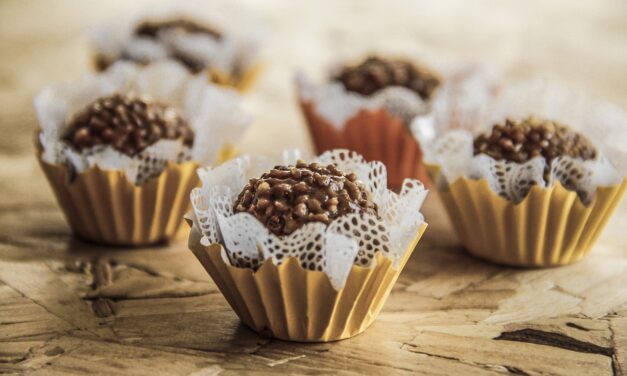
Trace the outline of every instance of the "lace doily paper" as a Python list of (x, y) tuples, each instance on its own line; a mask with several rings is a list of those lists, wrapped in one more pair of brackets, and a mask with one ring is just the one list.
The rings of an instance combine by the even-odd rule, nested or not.
[(400, 118), (408, 124), (417, 116), (427, 114), (430, 110), (430, 105), (421, 98), (418, 94), (407, 88), (398, 86), (387, 87), (370, 96), (366, 96), (346, 90), (340, 82), (332, 81), (316, 86), (304, 73), (299, 72), (295, 79), (300, 99), (305, 102), (315, 103), (317, 113), (338, 129), (342, 129), (348, 120), (353, 117), (361, 110), (376, 110), (384, 107), (392, 115)]
[[(372, 110), (384, 108), (392, 115), (400, 118), (408, 124), (410, 129), (417, 139), (433, 139), (436, 135), (442, 133), (444, 129), (437, 129), (433, 127), (467, 127), (484, 116), (485, 108), (481, 106), (492, 98), (496, 89), (494, 82), (497, 75), (492, 68), (483, 65), (469, 64), (440, 64), (443, 81), (431, 101), (425, 101), (416, 93), (406, 87), (394, 86), (386, 88), (370, 96), (365, 96), (347, 91), (341, 83), (332, 81), (319, 85), (314, 84), (310, 78), (302, 72), (297, 73), (295, 80), (299, 96), (302, 101), (314, 103), (318, 113), (338, 129), (342, 129), (346, 122), (361, 110)], [(452, 108), (461, 109), (463, 116), (454, 111), (447, 111)]]
[[(159, 174), (169, 162), (197, 161), (200, 165), (215, 162), (219, 152), (225, 145), (234, 143), (246, 129), (251, 119), (242, 107), (241, 98), (234, 90), (212, 85), (201, 75), (192, 76), (180, 64), (170, 61), (164, 61), (144, 67), (125, 62), (117, 63), (104, 73), (88, 75), (77, 81), (50, 86), (43, 89), (34, 99), (34, 105), (40, 124), (39, 140), (42, 148), (42, 159), (47, 163), (65, 165), (73, 172), (80, 173), (96, 165), (103, 169), (124, 171), (129, 181), (138, 185)], [(190, 125), (195, 133), (193, 148), (185, 147), (180, 140), (160, 140), (132, 158), (108, 146), (99, 146), (79, 152), (70, 147), (62, 138), (68, 123), (75, 114), (97, 99), (120, 92), (145, 96), (162, 102), (177, 109)]]
[[(124, 57), (140, 62), (152, 62), (162, 60), (177, 54), (181, 54), (193, 60), (226, 74), (237, 74), (250, 68), (256, 63), (261, 44), (266, 32), (263, 26), (250, 14), (230, 3), (211, 4), (198, 0), (172, 2), (164, 6), (150, 6), (132, 14), (123, 16), (91, 31), (91, 39), (97, 54), (112, 62)], [(216, 30), (222, 35), (219, 39), (198, 33), (190, 34), (164, 31), (160, 32), (158, 40), (133, 35), (135, 28), (141, 23), (147, 21), (154, 22), (171, 20), (182, 19), (193, 21)]]
[[(358, 266), (372, 267), (375, 252), (379, 251), (396, 265), (424, 222), (420, 209), (428, 192), (419, 181), (407, 179), (399, 195), (386, 188), (386, 173), (384, 165), (379, 162), (366, 162), (361, 155), (346, 150), (338, 149), (321, 154), (314, 160), (323, 164), (336, 164), (341, 170), (354, 172), (372, 194), (379, 211), (379, 217), (368, 214), (349, 214), (336, 219), (328, 225), (316, 222), (306, 224), (288, 236), (277, 237), (252, 215), (248, 213), (233, 213), (233, 202), (248, 180), (270, 169), (274, 164), (259, 158), (241, 157), (214, 168), (200, 168), (198, 172), (203, 187), (194, 189), (191, 194), (195, 225), (199, 228), (203, 236), (201, 242), (203, 246), (218, 243), (223, 245), (229, 260), (233, 265), (235, 259), (248, 259), (253, 266), (270, 260), (277, 265), (289, 257), (297, 257), (305, 269), (322, 271), (327, 274), (335, 289), (342, 288), (353, 264), (359, 260)], [(297, 154), (293, 154), (284, 158), (283, 164), (294, 164)]]
[[(447, 124), (433, 124), (435, 129), (454, 129), (437, 138), (426, 135), (417, 135), (425, 149), (425, 162), (440, 166), (440, 179), (436, 183), (441, 190), (461, 176), (473, 179), (486, 179), (492, 190), (501, 196), (515, 203), (522, 201), (532, 185), (551, 187), (558, 181), (568, 189), (575, 191), (586, 205), (592, 200), (597, 187), (618, 184), (625, 175), (626, 162), (624, 148), (619, 143), (627, 138), (627, 112), (609, 103), (594, 102), (583, 95), (540, 79), (535, 79), (505, 87), (497, 96), (488, 96), (476, 101), (476, 106), (455, 106), (456, 101), (449, 99), (448, 105), (435, 106), (440, 113), (434, 113), (433, 121), (450, 121), (454, 118), (464, 118), (464, 114), (468, 112), (468, 118), (477, 121), (460, 127)], [(546, 170), (547, 161), (542, 157), (536, 157), (523, 164), (495, 159), (483, 154), (473, 155), (473, 140), (475, 135), (489, 130), (493, 124), (502, 122), (507, 118), (519, 119), (530, 116), (558, 121), (585, 135), (591, 140), (599, 152), (596, 159), (587, 161), (568, 157), (559, 157), (552, 161), (550, 169)]]

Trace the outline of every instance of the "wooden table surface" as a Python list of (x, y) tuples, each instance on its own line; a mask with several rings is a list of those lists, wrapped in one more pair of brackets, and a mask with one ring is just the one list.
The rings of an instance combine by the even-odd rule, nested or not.
[[(365, 333), (349, 340), (324, 344), (296, 344), (260, 337), (243, 326), (181, 239), (168, 246), (145, 249), (106, 249), (74, 240), (33, 157), (32, 133), (36, 123), (30, 100), (40, 87), (51, 82), (70, 79), (89, 70), (89, 52), (84, 29), (128, 10), (128, 1), (52, 1), (2, 0), (0, 10), (0, 372), (44, 374), (205, 374), (257, 372), (372, 374), (627, 374), (627, 206), (623, 203), (587, 259), (572, 266), (542, 270), (516, 269), (487, 264), (467, 256), (458, 244), (435, 193), (431, 194), (424, 209), (430, 227), (400, 278), (378, 320)], [(590, 1), (441, 1), (365, 2), (250, 0), (248, 5), (268, 24), (265, 73), (246, 101), (257, 118), (242, 142), (242, 149), (248, 152), (275, 153), (285, 147), (311, 147), (296, 105), (291, 78), (296, 67), (315, 72), (332, 60), (374, 50), (403, 52), (442, 61), (481, 61), (500, 69), (508, 79), (540, 74), (569, 83), (627, 108), (627, 3), (618, 0)]]

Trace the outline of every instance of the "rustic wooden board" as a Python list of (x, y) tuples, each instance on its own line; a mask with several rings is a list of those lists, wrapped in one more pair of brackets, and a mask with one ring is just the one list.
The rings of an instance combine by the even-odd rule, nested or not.
[[(472, 259), (459, 247), (435, 192), (428, 199), (424, 210), (430, 226), (395, 287), (377, 322), (365, 333), (349, 340), (325, 344), (296, 344), (260, 337), (242, 325), (181, 238), (168, 246), (145, 249), (108, 249), (74, 240), (36, 163), (31, 142), (35, 121), (30, 99), (43, 84), (73, 77), (90, 69), (83, 29), (123, 11), (128, 2), (42, 1), (4, 0), (0, 5), (0, 284), (0, 372), (43, 374), (124, 374), (128, 375), (248, 373), (425, 374), (627, 374), (627, 235), (627, 205), (623, 203), (588, 258), (572, 266), (542, 270), (507, 268)], [(275, 29), (268, 37), (265, 74), (246, 102), (258, 114), (252, 129), (242, 142), (244, 151), (274, 153), (285, 146), (309, 149), (309, 142), (296, 106), (291, 79), (295, 67), (314, 71), (337, 56), (350, 56), (369, 49), (399, 51), (457, 61), (464, 58), (481, 59), (502, 67), (506, 77), (519, 77), (540, 71), (627, 106), (627, 28), (625, 3), (610, 1), (500, 2), (451, 0), (436, 2), (401, 2), (391, 5), (381, 2), (296, 2), (270, 1), (248, 3)]]

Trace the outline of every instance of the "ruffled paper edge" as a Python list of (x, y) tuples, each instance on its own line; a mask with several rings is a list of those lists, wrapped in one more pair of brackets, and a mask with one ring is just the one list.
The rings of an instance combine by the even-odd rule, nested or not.
[[(39, 141), (42, 145), (44, 161), (53, 164), (67, 164), (79, 172), (93, 165), (98, 164), (107, 169), (125, 169), (130, 180), (134, 180), (141, 165), (141, 159), (156, 157), (175, 162), (184, 162), (174, 158), (180, 155), (187, 155), (186, 160), (192, 160), (200, 164), (208, 164), (214, 162), (223, 148), (234, 144), (246, 130), (251, 120), (250, 115), (244, 110), (242, 100), (235, 90), (208, 83), (202, 74), (191, 75), (176, 61), (162, 61), (145, 67), (126, 62), (118, 62), (106, 72), (98, 74), (88, 74), (76, 80), (48, 86), (42, 89), (34, 99), (34, 105), (40, 124)], [(100, 148), (98, 152), (90, 157), (86, 154), (73, 151), (61, 138), (68, 121), (72, 116), (97, 98), (111, 94), (116, 92), (134, 92), (140, 95), (147, 95), (177, 108), (189, 122), (195, 133), (194, 146), (190, 149), (182, 145), (172, 152), (170, 145), (173, 141), (169, 140), (160, 140), (135, 157), (129, 157), (108, 146)], [(91, 162), (104, 158), (103, 163)], [(164, 82), (161, 77), (170, 77)]]
[[(398, 201), (405, 201), (412, 189), (416, 189), (414, 200), (417, 202), (417, 208), (407, 207), (403, 213), (394, 213), (394, 217), (379, 219), (383, 224), (390, 225), (389, 234), (394, 237), (388, 244), (392, 250), (385, 256), (396, 265), (402, 256), (397, 254), (401, 250), (406, 248), (406, 243), (416, 234), (404, 228), (396, 228), (401, 226), (400, 222), (404, 216), (408, 215), (410, 210), (415, 209), (416, 219), (411, 221), (418, 230), (425, 223), (424, 217), (419, 210), (428, 192), (421, 183), (412, 179), (406, 179), (406, 184), (399, 195), (384, 188), (382, 189), (373, 188), (375, 200), (389, 200), (396, 201), (389, 205), (398, 205)], [(221, 220), (219, 214), (212, 210), (209, 202), (204, 201), (203, 208), (198, 200), (207, 200), (210, 190), (218, 189), (232, 195), (232, 190), (224, 187), (218, 188), (220, 182), (238, 179), (245, 183), (247, 180), (242, 171), (236, 172), (237, 176), (220, 173), (215, 176), (207, 176), (207, 172), (211, 172), (206, 168), (201, 168), (198, 173), (203, 183), (201, 187), (193, 190), (191, 196), (192, 205), (194, 213), (193, 219), (196, 226), (202, 230), (202, 236), (201, 243), (206, 246), (215, 243), (224, 243), (224, 239), (218, 238), (209, 239), (207, 235), (208, 218), (215, 217), (211, 225), (214, 234), (222, 234), (219, 230)], [(327, 225), (316, 223), (311, 223), (298, 229), (288, 237), (281, 237), (281, 240), (297, 239), (305, 230), (309, 230), (309, 227), (318, 229), (314, 233), (320, 235), (324, 233), (323, 239), (328, 240), (328, 236), (346, 239), (349, 243), (354, 242), (356, 247), (357, 240), (333, 230), (334, 224), (339, 225), (342, 218), (347, 216), (343, 216)], [(227, 218), (233, 220), (238, 218), (245, 219), (247, 223), (265, 229), (263, 225), (253, 216), (247, 213), (230, 214)], [(378, 162), (366, 162), (362, 156), (361, 165), (373, 166), (377, 169), (383, 169), (383, 176), (385, 176), (384, 166)], [(322, 163), (333, 163), (333, 159), (325, 156), (331, 156), (331, 151), (323, 154), (316, 160)], [(250, 163), (250, 157), (246, 156), (228, 162), (236, 165)], [(339, 278), (328, 275), (334, 286), (340, 288), (346, 280)], [(342, 258), (351, 266), (358, 249), (354, 249), (355, 253)], [(265, 233), (269, 239), (280, 239), (266, 229)], [(346, 169), (357, 173), (361, 181), (364, 171), (360, 175), (358, 169)], [(340, 149), (340, 151), (354, 155), (360, 155), (349, 151)], [(380, 215), (386, 217), (393, 213), (386, 212)], [(267, 261), (268, 257), (264, 256), (263, 264)], [(257, 248), (261, 244), (256, 240)], [(338, 274), (346, 276), (347, 272)], [(271, 258), (278, 263), (278, 259)], [(228, 249), (226, 243), (224, 249)], [(209, 183), (210, 187), (205, 186)]]
[[(214, 55), (218, 56), (233, 55), (233, 61), (225, 66), (206, 66), (207, 73), (217, 74), (222, 78), (228, 77), (228, 82), (235, 79), (234, 70), (238, 65), (243, 75), (254, 70), (259, 63), (259, 54), (261, 45), (267, 34), (266, 28), (252, 13), (230, 3), (213, 4), (209, 7), (203, 0), (188, 0), (180, 2), (172, 2), (160, 7), (146, 6), (101, 25), (90, 30), (90, 38), (98, 67), (100, 61), (112, 64), (119, 60), (121, 54), (130, 41), (139, 39), (132, 36), (132, 32), (135, 25), (147, 19), (156, 20), (178, 17), (186, 18), (208, 25), (222, 33), (222, 43), (211, 38), (210, 42), (225, 50)], [(210, 58), (206, 55), (204, 59)]]
[(333, 81), (317, 85), (313, 83), (304, 72), (298, 72), (294, 78), (300, 101), (310, 103), (315, 106), (316, 112), (338, 130), (343, 130), (348, 120), (354, 117), (362, 110), (373, 111), (383, 108), (396, 117), (400, 118), (408, 124), (416, 117), (428, 114), (430, 110), (429, 102), (424, 101), (418, 94), (404, 87), (396, 86), (390, 86), (370, 96), (366, 96), (346, 90), (341, 83)]
[[(522, 164), (495, 160), (485, 155), (473, 156), (472, 141), (474, 135), (489, 131), (492, 125), (504, 121), (506, 117), (519, 118), (534, 116), (559, 121), (590, 138), (600, 154), (595, 160), (587, 161), (571, 159), (562, 165), (575, 164), (588, 173), (577, 184), (590, 179), (592, 187), (575, 186), (583, 203), (589, 203), (593, 198), (596, 187), (617, 184), (627, 173), (627, 153), (621, 143), (627, 136), (627, 111), (609, 102), (594, 99), (582, 92), (541, 77), (534, 77), (510, 83), (506, 83), (493, 77), (483, 77), (479, 75), (471, 75), (452, 85), (434, 102), (432, 115), (418, 120), (428, 124), (421, 129), (433, 129), (437, 131), (429, 134), (413, 132), (422, 145), (426, 145), (424, 159), (427, 164), (439, 164), (445, 179), (439, 178), (440, 189), (445, 188), (442, 184), (451, 184), (460, 176), (478, 179), (483, 177), (493, 181), (498, 179), (494, 176), (474, 168), (476, 159), (486, 159), (489, 165), (507, 165), (516, 170), (530, 169), (537, 172), (545, 167), (546, 161), (540, 157)], [(442, 147), (442, 139), (466, 132), (466, 144), (456, 144), (448, 148), (460, 152), (459, 156), (438, 154), (438, 148)], [(556, 177), (551, 170), (549, 182), (539, 178), (534, 180), (544, 187), (551, 187), (559, 180), (566, 184), (565, 178)], [(478, 91), (485, 94), (473, 97), (469, 94)], [(524, 197), (509, 197), (516, 202)], [(460, 151), (466, 151), (462, 156)]]
[(554, 159), (548, 172), (548, 181), (545, 175), (545, 170), (547, 163), (544, 157), (538, 156), (524, 163), (520, 163), (504, 160), (497, 160), (485, 154), (474, 155), (472, 133), (462, 130), (456, 130), (446, 134), (431, 144), (425, 155), (428, 167), (434, 172), (434, 166), (438, 166), (438, 174), (431, 177), (438, 188), (445, 190), (461, 178), (466, 178), (474, 180), (485, 179), (493, 192), (502, 197), (515, 203), (519, 203), (524, 200), (533, 185), (545, 189), (550, 189), (558, 182), (569, 190), (577, 192), (581, 201), (586, 205), (591, 202), (598, 187), (615, 185), (624, 178), (601, 153), (593, 160), (583, 160), (565, 156)]

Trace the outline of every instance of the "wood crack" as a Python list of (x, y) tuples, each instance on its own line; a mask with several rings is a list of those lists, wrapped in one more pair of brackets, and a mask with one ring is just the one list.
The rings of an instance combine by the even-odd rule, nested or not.
[[(19, 290), (6, 281), (0, 280), (18, 294), (25, 299), (40, 307), (49, 314), (58, 319), (62, 321), (74, 329), (79, 329), (76, 325), (53, 312), (47, 307), (34, 299), (27, 296)], [(19, 338), (27, 338), (26, 336)]]
[(48, 364), (41, 362), (35, 362), (27, 365), (30, 361), (39, 357), (38, 352), (43, 351), (43, 356), (51, 358), (63, 355), (67, 355), (76, 349), (76, 347), (66, 348), (61, 348), (59, 345), (45, 351), (43, 350), (64, 336), (69, 335), (75, 330), (71, 329), (59, 333), (47, 339), (39, 345), (30, 347), (19, 362), (15, 362), (14, 364), (21, 367), (27, 366), (28, 372), (33, 372), (41, 369), (47, 366)]
[[(4, 235), (0, 235), (0, 245), (12, 247), (22, 250), (25, 248), (33, 248), (33, 240), (22, 240), (15, 238), (11, 236)], [(46, 251), (50, 249), (50, 248), (37, 244), (37, 251)], [(58, 236), (67, 236), (67, 233), (63, 233)]]
[[(135, 263), (118, 263), (121, 265), (126, 265), (126, 266), (143, 272), (151, 276), (156, 277), (162, 277), (173, 278), (173, 276), (163, 274), (152, 268), (148, 267), (147, 266)], [(116, 265), (118, 264), (116, 260), (111, 260), (111, 261), (116, 263)]]
[(219, 293), (219, 291), (205, 291), (173, 290), (169, 292), (168, 296), (129, 296), (124, 293), (117, 294), (109, 292), (102, 293), (101, 290), (106, 289), (115, 283), (114, 268), (119, 267), (132, 269), (145, 273), (148, 277), (163, 278), (178, 282), (188, 282), (191, 284), (200, 282), (160, 273), (154, 269), (137, 264), (131, 263), (121, 263), (111, 258), (95, 257), (89, 260), (77, 259), (66, 262), (65, 267), (67, 271), (86, 275), (91, 280), (90, 284), (91, 290), (81, 296), (82, 299), (88, 302), (91, 306), (92, 311), (96, 317), (103, 318), (115, 316), (117, 312), (117, 302), (121, 300), (138, 299), (136, 300), (146, 299), (173, 298), (200, 296)]
[[(92, 281), (91, 286), (94, 291), (104, 287), (111, 285), (113, 281), (112, 264), (108, 259), (97, 258), (91, 262), (90, 274), (92, 275)], [(112, 299), (104, 298), (97, 298), (91, 301), (91, 306), (92, 310), (97, 317), (102, 318), (113, 316), (115, 315), (117, 311), (115, 303)]]
[(586, 300), (586, 298), (584, 297), (569, 291), (561, 286), (557, 284), (550, 289), (569, 296), (580, 300), (582, 302)]
[(140, 348), (144, 349), (161, 351), (173, 354), (188, 355), (203, 357), (207, 357), (208, 355), (229, 357), (227, 356), (250, 355), (261, 357), (257, 352), (268, 343), (257, 343), (255, 347), (248, 351), (231, 351), (219, 349), (198, 348), (191, 346), (186, 346), (164, 345), (139, 342), (126, 342), (123, 340), (112, 341), (112, 342), (125, 346)]
[(259, 352), (265, 347), (269, 345), (274, 340), (271, 338), (266, 338), (266, 341), (260, 342), (256, 344), (257, 346), (255, 349), (247, 353), (250, 355), (258, 355), (259, 357)]
[(440, 354), (434, 354), (419, 350), (417, 348), (414, 344), (408, 343), (403, 343), (400, 349), (406, 350), (406, 347), (412, 347), (408, 351), (415, 353), (437, 358), (449, 360), (457, 362), (463, 364), (471, 366), (489, 370), (493, 370), (497, 367), (501, 367), (511, 373), (519, 375), (529, 375), (528, 373), (516, 367), (509, 366), (505, 365), (499, 365), (479, 363), (467, 361), (456, 357), (442, 355)]
[(582, 331), (586, 331), (587, 332), (591, 330), (589, 329), (572, 322), (568, 322), (567, 321), (566, 326), (577, 329)]
[(514, 375), (529, 376), (529, 374), (519, 368), (510, 366), (505, 366), (508, 372)]
[[(612, 371), (614, 376), (623, 375), (623, 371), (620, 363), (617, 356), (616, 352), (614, 351), (611, 357), (611, 359)], [(608, 322), (608, 328), (610, 332), (610, 339), (613, 346), (616, 346), (615, 335), (614, 329), (613, 329), (611, 320), (607, 320)]]
[(610, 357), (614, 357), (614, 349), (600, 346), (589, 342), (581, 341), (563, 334), (543, 331), (535, 329), (523, 329), (519, 330), (501, 333), (495, 340), (504, 340), (522, 342), (550, 346), (578, 352), (587, 353), (598, 354)]

